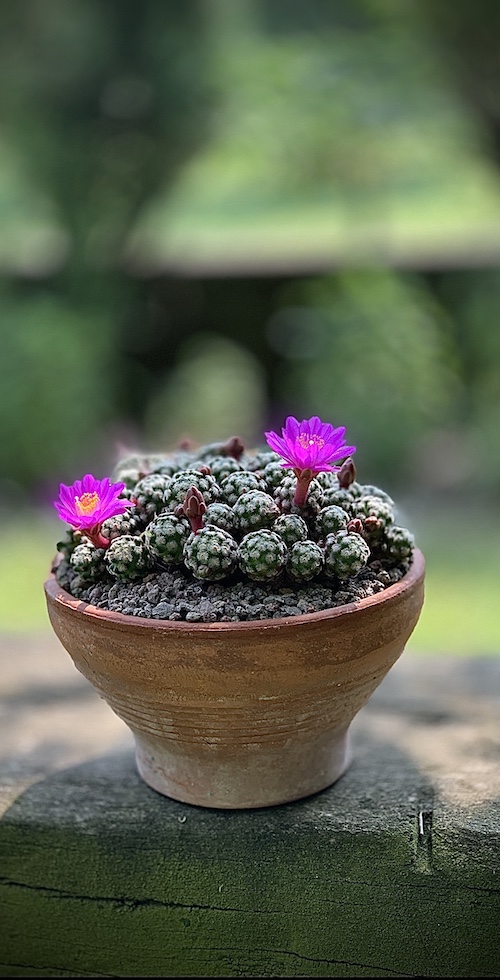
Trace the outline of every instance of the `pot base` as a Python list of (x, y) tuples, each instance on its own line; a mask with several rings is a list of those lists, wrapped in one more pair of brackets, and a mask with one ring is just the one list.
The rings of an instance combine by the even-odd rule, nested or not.
[(338, 780), (349, 766), (351, 759), (349, 730), (338, 733), (329, 733), (308, 743), (273, 747), (256, 744), (249, 745), (243, 759), (240, 745), (236, 755), (226, 749), (221, 753), (217, 745), (206, 745), (189, 753), (185, 746), (180, 749), (173, 740), (165, 740), (133, 731), (136, 746), (136, 761), (139, 774), (146, 784), (159, 793), (178, 801), (202, 807), (222, 809), (243, 809), (264, 807), (283, 804), (309, 796), (326, 788)]

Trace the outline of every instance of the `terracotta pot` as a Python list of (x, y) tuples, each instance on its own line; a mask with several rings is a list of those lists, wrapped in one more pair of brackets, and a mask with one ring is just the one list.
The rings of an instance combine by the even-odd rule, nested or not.
[(190, 804), (219, 808), (251, 808), (290, 802), (326, 788), (342, 775), (349, 763), (348, 733), (351, 721), (401, 654), (418, 620), (424, 593), (424, 557), (417, 549), (410, 571), (396, 584), (370, 598), (325, 611), (285, 618), (236, 623), (188, 623), (136, 618), (99, 609), (75, 599), (60, 587), (53, 576), (45, 584), (49, 615), (55, 632), (78, 668), (129, 727), (135, 737), (138, 772), (147, 784), (160, 793)]

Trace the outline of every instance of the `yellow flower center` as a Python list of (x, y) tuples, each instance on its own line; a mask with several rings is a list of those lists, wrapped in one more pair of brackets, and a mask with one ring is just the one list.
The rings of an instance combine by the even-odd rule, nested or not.
[(315, 434), (307, 433), (302, 433), (296, 438), (302, 448), (306, 450), (313, 446), (320, 448), (324, 446), (325, 442), (322, 438)]
[(100, 504), (100, 499), (97, 492), (86, 492), (79, 497), (75, 495), (75, 509), (80, 516), (85, 516), (92, 515)]

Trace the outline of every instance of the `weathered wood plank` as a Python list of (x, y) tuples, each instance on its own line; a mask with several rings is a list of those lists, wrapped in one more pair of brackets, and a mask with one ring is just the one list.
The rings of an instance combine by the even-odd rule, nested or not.
[(0, 825), (1, 976), (305, 976), (309, 977), (500, 976), (500, 814), (499, 733), (500, 660), (417, 659), (405, 654), (354, 723), (354, 761), (345, 776), (331, 789), (295, 804), (253, 811), (217, 811), (193, 807), (161, 797), (140, 781), (134, 766), (131, 735), (77, 673), (56, 641), (45, 635), (35, 644), (7, 642), (0, 649), (5, 703), (0, 781), (4, 812)]

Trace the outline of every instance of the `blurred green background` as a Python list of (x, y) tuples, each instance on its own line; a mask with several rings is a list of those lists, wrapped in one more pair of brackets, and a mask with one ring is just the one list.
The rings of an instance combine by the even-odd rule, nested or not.
[(498, 607), (500, 450), (500, 4), (486, 0), (222, 0), (23, 0), (0, 8), (0, 629), (44, 629), (47, 621), (41, 586), (61, 531), (51, 504), (59, 486), (89, 472), (108, 476), (119, 454), (129, 449), (170, 449), (184, 436), (204, 442), (239, 434), (247, 444), (260, 445), (266, 428), (280, 429), (287, 413), (346, 425), (361, 482), (378, 483), (398, 499), (401, 520), (413, 529), (427, 559), (427, 602), (409, 647), (417, 653), (495, 654), (500, 646)]

